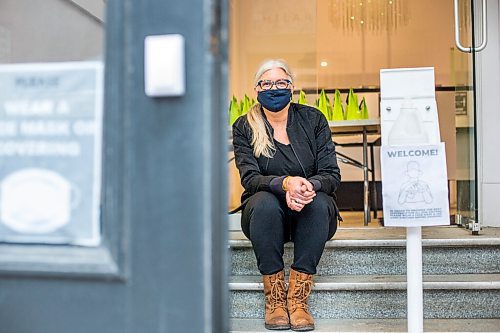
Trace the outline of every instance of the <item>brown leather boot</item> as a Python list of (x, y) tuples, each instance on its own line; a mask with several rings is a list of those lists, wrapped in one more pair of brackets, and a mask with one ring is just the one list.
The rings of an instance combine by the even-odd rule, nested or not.
[(286, 300), (287, 302), (286, 286), (284, 278), (284, 271), (279, 272), (271, 275), (263, 275), (264, 290), (265, 296), (265, 328), (271, 330), (285, 330), (290, 328), (290, 324), (287, 309)]
[(289, 286), (287, 298), (289, 316), (290, 316), (291, 329), (295, 331), (309, 331), (314, 330), (315, 327), (313, 318), (309, 311), (308, 304), (308, 298), (312, 290), (313, 282), (313, 275), (302, 273), (291, 269), (290, 271)]

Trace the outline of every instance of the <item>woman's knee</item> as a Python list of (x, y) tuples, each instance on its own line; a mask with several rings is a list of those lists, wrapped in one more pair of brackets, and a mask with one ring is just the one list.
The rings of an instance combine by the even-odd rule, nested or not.
[(317, 214), (326, 215), (331, 215), (335, 214), (335, 211), (333, 202), (333, 198), (322, 192), (317, 192), (316, 196), (313, 199), (313, 201), (304, 207)]
[(303, 210), (304, 214), (306, 214), (307, 218), (323, 226), (328, 232), (328, 240), (336, 233), (337, 225), (337, 214), (333, 200), (333, 198), (322, 192), (318, 192), (316, 196), (311, 203), (305, 206)]
[(243, 209), (241, 223), (242, 230), (246, 237), (251, 238), (250, 226), (252, 223), (253, 229), (257, 228), (260, 229), (259, 225), (269, 224), (265, 222), (272, 221), (280, 222), (283, 212), (280, 206), (280, 203), (278, 199), (274, 194), (267, 192), (256, 192), (248, 201)]
[(254, 194), (249, 200), (245, 208), (251, 215), (266, 216), (272, 216), (277, 214), (281, 214), (281, 208), (280, 203), (277, 197), (273, 194), (269, 192), (262, 191)]
[(328, 225), (328, 239), (332, 238), (337, 231), (337, 227), (338, 213), (335, 207), (334, 199), (324, 193), (321, 193), (314, 198), (318, 198), (316, 205), (313, 209), (323, 215), (328, 217), (327, 221)]

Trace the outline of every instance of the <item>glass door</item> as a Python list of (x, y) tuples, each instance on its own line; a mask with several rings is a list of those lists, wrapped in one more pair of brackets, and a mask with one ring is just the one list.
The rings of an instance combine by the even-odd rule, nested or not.
[(455, 88), (456, 134), (458, 150), (457, 156), (456, 203), (456, 223), (469, 228), (476, 234), (479, 230), (477, 192), (476, 122), (475, 113), (475, 92), (474, 57), (476, 51), (480, 51), (486, 46), (486, 1), (482, 1), (454, 0), (455, 36), (455, 45), (452, 55), (452, 60)]
[[(379, 118), (380, 70), (389, 68), (434, 67), (441, 139), (446, 144), (451, 223), (465, 224), (476, 219), (476, 172), (473, 64), (473, 54), (460, 51), (455, 44), (454, 15), (454, 1), (412, 0), (293, 0), (256, 0), (251, 2), (232, 0), (230, 4), (230, 83), (229, 92), (239, 98), (253, 94), (251, 85), (253, 72), (262, 60), (272, 57), (282, 58), (288, 61), (296, 74), (296, 101), (300, 90), (305, 91), (307, 103), (314, 105), (323, 89), (333, 104), (335, 90), (339, 91), (344, 109), (350, 88), (357, 96), (358, 104), (364, 99), (370, 120)], [(360, 223), (359, 213), (363, 211), (363, 170), (355, 163), (342, 163), (341, 159), (342, 183), (338, 197), (340, 207), (349, 218), (351, 211)], [(460, 39), (464, 45), (472, 45), (473, 30), (471, 0), (460, 0), (458, 15)], [(371, 185), (371, 207), (381, 207), (381, 192), (374, 193), (373, 189), (381, 189), (378, 155), (377, 136), (367, 139), (373, 143), (373, 168), (375, 178)], [(359, 143), (359, 137), (344, 138), (338, 146), (338, 152), (357, 161), (363, 161), (362, 148), (351, 143)], [(372, 226), (377, 226), (384, 212), (372, 212)], [(237, 191), (239, 178), (231, 178), (231, 196)]]

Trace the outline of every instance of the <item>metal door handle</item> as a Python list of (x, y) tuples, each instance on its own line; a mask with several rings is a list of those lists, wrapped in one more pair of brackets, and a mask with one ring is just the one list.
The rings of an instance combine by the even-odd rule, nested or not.
[(482, 0), (482, 36), (483, 40), (481, 44), (477, 47), (466, 47), (462, 46), (460, 42), (459, 21), (459, 8), (458, 4), (459, 0), (454, 0), (454, 8), (455, 30), (455, 42), (457, 47), (460, 51), (468, 53), (475, 52), (480, 52), (486, 47), (487, 43), (487, 21), (486, 4), (486, 0)]

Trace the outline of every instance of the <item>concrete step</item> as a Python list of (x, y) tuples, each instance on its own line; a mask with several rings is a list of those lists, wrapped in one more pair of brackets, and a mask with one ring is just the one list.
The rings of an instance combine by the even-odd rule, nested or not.
[[(376, 319), (350, 320), (320, 319), (316, 321), (316, 328), (314, 332), (330, 333), (351, 332), (363, 332), (367, 333), (384, 332), (407, 332), (407, 324), (405, 319)], [(426, 319), (424, 322), (424, 332), (460, 332), (464, 333), (475, 332), (500, 332), (500, 319)], [(265, 329), (263, 323), (262, 319), (232, 319), (230, 323), (230, 333), (269, 333), (270, 331)]]
[[(376, 318), (406, 318), (406, 276), (347, 276), (319, 276), (315, 278), (315, 285), (310, 300), (311, 311), (316, 318), (331, 319)], [(500, 319), (500, 274), (464, 274), (460, 275), (424, 275), (424, 318), (491, 318)], [(229, 284), (230, 294), (230, 317), (250, 319), (263, 318), (264, 301), (260, 276), (232, 276)]]
[[(333, 240), (328, 241), (318, 268), (318, 275), (406, 275), (406, 244), (404, 228), (377, 228), (375, 229), (339, 230)], [(493, 274), (500, 273), (500, 232), (497, 228), (485, 230), (480, 236), (473, 236), (465, 230), (457, 227), (436, 227), (423, 229), (423, 274)], [(231, 275), (258, 275), (255, 258), (251, 244), (240, 232), (230, 232), (230, 241)], [(293, 244), (288, 243), (285, 247), (285, 266), (289, 267), (292, 261), (293, 253)]]

